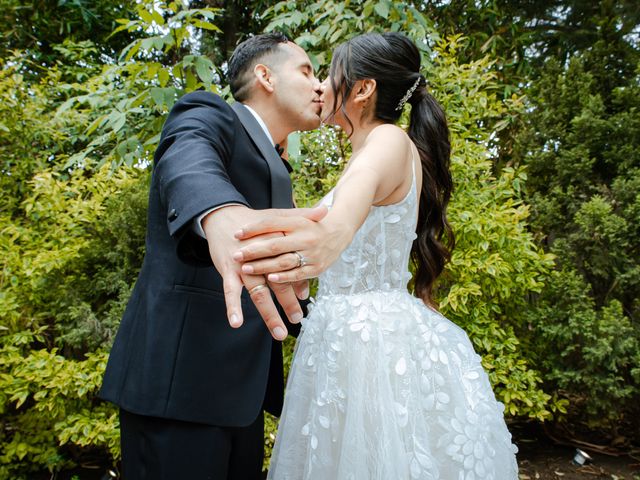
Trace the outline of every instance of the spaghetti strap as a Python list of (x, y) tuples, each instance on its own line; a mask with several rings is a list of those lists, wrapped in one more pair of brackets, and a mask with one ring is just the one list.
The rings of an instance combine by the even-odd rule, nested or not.
[(417, 148), (413, 142), (412, 140), (411, 142), (412, 158), (411, 157), (412, 169), (412, 189), (415, 185), (417, 189), (416, 170), (415, 166), (416, 160), (415, 155), (417, 151)]

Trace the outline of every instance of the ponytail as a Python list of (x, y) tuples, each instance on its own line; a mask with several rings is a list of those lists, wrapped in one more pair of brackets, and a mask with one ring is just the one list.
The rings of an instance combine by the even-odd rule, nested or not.
[(411, 104), (410, 124), (408, 134), (416, 146), (420, 155), (422, 170), (422, 183), (416, 232), (417, 236), (411, 248), (411, 258), (415, 266), (414, 292), (427, 304), (433, 305), (433, 284), (443, 270), (455, 243), (454, 236), (446, 217), (446, 210), (452, 193), (453, 185), (450, 169), (450, 148), (449, 132), (445, 114), (442, 108), (432, 95), (428, 93), (425, 85), (420, 85), (407, 101)]

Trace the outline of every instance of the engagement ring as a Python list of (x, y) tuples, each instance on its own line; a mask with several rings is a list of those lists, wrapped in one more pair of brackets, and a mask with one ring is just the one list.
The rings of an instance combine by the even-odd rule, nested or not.
[(294, 268), (299, 268), (303, 267), (308, 263), (306, 259), (302, 254), (297, 251), (292, 252), (298, 257), (298, 265)]
[(301, 268), (305, 266), (308, 262), (306, 258), (300, 253), (297, 251), (292, 252), (298, 257), (298, 266), (297, 264), (296, 268)]

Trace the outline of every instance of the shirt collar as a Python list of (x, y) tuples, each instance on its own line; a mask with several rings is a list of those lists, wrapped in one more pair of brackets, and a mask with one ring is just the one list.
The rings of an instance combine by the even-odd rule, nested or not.
[(262, 119), (257, 112), (247, 105), (243, 104), (247, 109), (254, 117), (266, 135), (272, 145), (275, 146), (275, 144), (265, 122)]

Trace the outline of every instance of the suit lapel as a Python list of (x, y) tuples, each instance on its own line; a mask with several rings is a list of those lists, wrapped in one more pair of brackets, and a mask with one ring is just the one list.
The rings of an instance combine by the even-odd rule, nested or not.
[(291, 182), (288, 171), (269, 140), (255, 118), (239, 101), (231, 105), (247, 133), (261, 153), (268, 165), (271, 176), (271, 196), (273, 208), (288, 208), (292, 206), (292, 193)]

